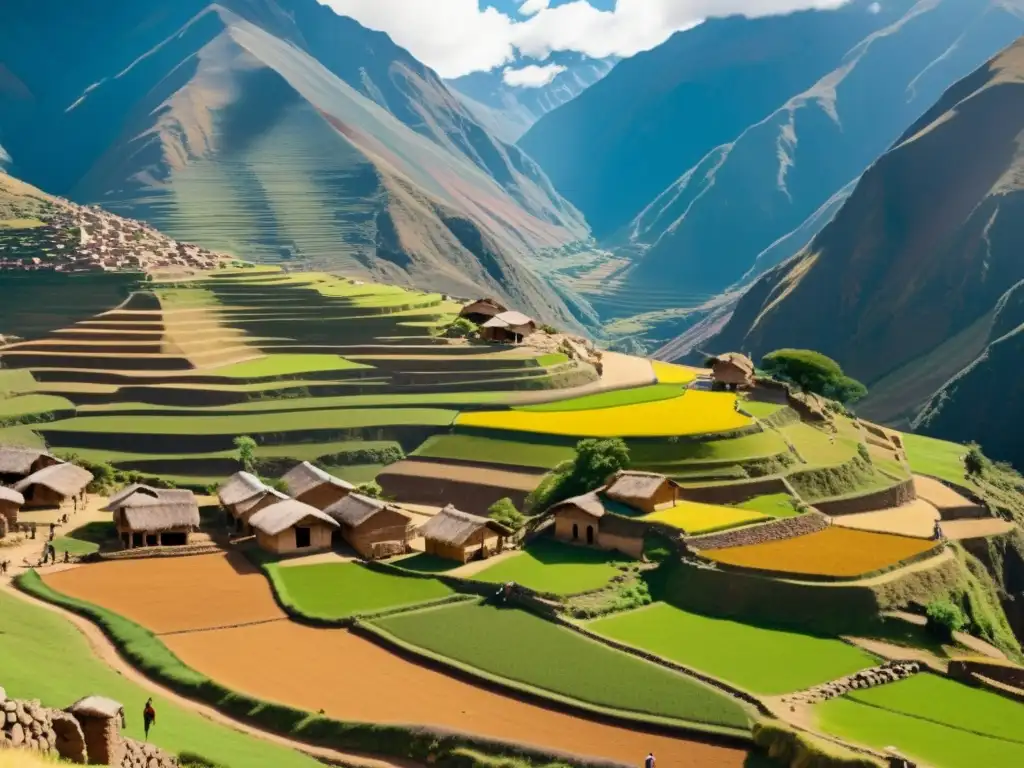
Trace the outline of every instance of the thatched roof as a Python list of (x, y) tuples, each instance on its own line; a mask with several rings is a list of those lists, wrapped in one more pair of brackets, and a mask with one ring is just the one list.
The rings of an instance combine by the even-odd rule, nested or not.
[(120, 509), (171, 503), (178, 504), (196, 504), (193, 492), (185, 489), (161, 489), (142, 484), (134, 484), (128, 486), (110, 498), (103, 511), (112, 512)]
[(510, 536), (513, 532), (503, 525), (487, 518), (481, 517), (464, 512), (449, 504), (427, 522), (421, 529), (421, 533), (424, 538), (431, 539), (450, 546), (462, 546), (474, 534), (483, 528), (487, 528), (503, 536)]
[(218, 496), (222, 506), (233, 506), (254, 497), (265, 493), (268, 488), (259, 478), (249, 472), (241, 471), (231, 476), (219, 489)]
[(600, 518), (606, 515), (606, 510), (598, 491), (595, 491), (568, 499), (550, 507), (549, 512), (557, 513), (558, 511), (576, 507), (594, 518)]
[(149, 497), (151, 500), (155, 500), (160, 494), (160, 490), (144, 484), (136, 483), (127, 486), (110, 497), (107, 506), (101, 511), (112, 511), (120, 506), (122, 502), (128, 499), (137, 493), (141, 496)]
[(306, 520), (313, 520), (338, 528), (338, 523), (330, 516), (310, 505), (292, 499), (288, 499), (268, 506), (260, 510), (253, 515), (249, 522), (253, 528), (267, 535), (273, 536), (301, 523)]
[(627, 504), (637, 500), (651, 500), (663, 485), (673, 482), (661, 474), (633, 471), (619, 471), (611, 480), (604, 492), (608, 498)]
[(41, 485), (65, 497), (71, 497), (81, 492), (93, 479), (93, 475), (86, 470), (75, 465), (67, 463), (60, 463), (42, 469), (28, 476), (14, 485), (15, 490), (22, 492), (34, 485)]
[(265, 487), (264, 491), (233, 506), (237, 514), (243, 514), (257, 506), (269, 497), (274, 500), (270, 503), (276, 503), (280, 501), (288, 500), (290, 497), (282, 492), (270, 487)]
[(732, 352), (706, 358), (705, 367), (711, 368), (718, 364), (730, 364), (736, 367), (748, 375), (753, 375), (755, 371), (755, 366), (751, 358), (741, 353)]
[(297, 498), (325, 483), (349, 490), (354, 490), (355, 486), (326, 472), (307, 461), (304, 461), (294, 467), (287, 473), (282, 478), (291, 496)]
[(93, 695), (83, 698), (68, 707), (66, 711), (72, 714), (90, 717), (113, 718), (123, 715), (124, 709), (123, 705), (116, 701), (105, 697)]
[(474, 314), (476, 309), (490, 308), (494, 310), (494, 314), (502, 313), (507, 311), (507, 307), (502, 304), (493, 298), (486, 297), (477, 299), (468, 303), (460, 311), (460, 316), (464, 316), (467, 314)]
[(363, 524), (379, 513), (386, 511), (391, 511), (399, 514), (411, 521), (412, 519), (405, 511), (394, 505), (356, 493), (353, 493), (326, 508), (324, 512), (340, 523), (353, 527), (357, 527)]
[(516, 311), (507, 311), (496, 315), (481, 326), (487, 328), (508, 328), (512, 329), (527, 326), (536, 326), (535, 320), (524, 314)]
[(0, 501), (10, 502), (19, 505), (24, 504), (24, 498), (22, 494), (15, 490), (4, 486), (0, 486)]
[(201, 522), (198, 505), (193, 496), (190, 501), (163, 501), (155, 500), (148, 504), (124, 508), (124, 518), (128, 529), (133, 532), (157, 532), (175, 530), (185, 528), (197, 530)]
[(0, 474), (25, 475), (30, 473), (33, 464), (41, 457), (48, 457), (52, 458), (50, 454), (43, 450), (16, 446), (0, 446)]

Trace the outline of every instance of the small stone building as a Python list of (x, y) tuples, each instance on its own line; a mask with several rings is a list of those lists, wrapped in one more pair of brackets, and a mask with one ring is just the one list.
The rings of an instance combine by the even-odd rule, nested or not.
[(494, 342), (518, 344), (537, 331), (537, 324), (533, 319), (524, 314), (514, 311), (508, 311), (494, 316), (480, 327), (480, 337), (485, 340)]
[(705, 367), (712, 370), (713, 381), (718, 387), (733, 390), (752, 387), (754, 383), (755, 366), (750, 358), (740, 353), (728, 353), (709, 358), (705, 362)]
[(555, 521), (554, 535), (558, 539), (569, 543), (589, 546), (608, 551), (617, 551), (639, 560), (644, 558), (644, 540), (647, 527), (643, 522), (619, 516), (608, 512), (598, 492), (592, 492), (559, 503), (550, 509)]
[(356, 493), (352, 493), (323, 511), (340, 525), (333, 537), (343, 539), (364, 558), (373, 559), (405, 553), (415, 530), (415, 523), (410, 515), (397, 506)]
[(264, 550), (280, 554), (330, 549), (332, 545), (332, 533), (339, 525), (333, 518), (313, 506), (291, 499), (287, 499), (265, 507), (251, 516), (249, 522), (256, 535), (257, 544)]
[(4, 519), (7, 530), (12, 530), (18, 521), (18, 513), (25, 501), (23, 495), (11, 488), (0, 486), (0, 518)]
[(354, 485), (332, 475), (308, 462), (304, 461), (294, 467), (282, 477), (291, 498), (323, 510), (342, 499), (356, 489)]
[(478, 325), (482, 325), (495, 316), (504, 312), (508, 311), (506, 307), (494, 299), (490, 298), (481, 298), (464, 306), (460, 312), (459, 316), (468, 320)]
[(235, 474), (222, 485), (218, 492), (218, 497), (225, 512), (227, 524), (239, 534), (251, 534), (252, 530), (249, 521), (254, 514), (265, 507), (288, 499), (288, 496), (266, 485), (258, 478), (250, 473), (242, 471)]
[(640, 512), (647, 514), (673, 506), (680, 500), (680, 488), (678, 484), (663, 475), (652, 473), (625, 470), (617, 473), (612, 477), (603, 492), (606, 498), (626, 505)]
[(126, 549), (151, 546), (184, 546), (188, 544), (192, 533), (199, 529), (200, 521), (199, 509), (194, 494), (189, 490), (159, 489), (139, 484), (127, 487), (110, 499), (104, 511), (112, 512), (119, 539)]
[(125, 726), (124, 708), (119, 702), (100, 696), (89, 696), (76, 702), (65, 710), (77, 720), (81, 727), (90, 764), (121, 766), (125, 747), (119, 731)]
[(513, 533), (510, 529), (493, 520), (464, 512), (449, 504), (423, 526), (420, 531), (425, 540), (425, 552), (439, 557), (464, 563), (479, 559), (484, 559), (495, 553), (502, 551), (505, 539)]
[(43, 450), (16, 446), (0, 446), (0, 484), (12, 485), (45, 467), (60, 463), (58, 459)]
[(13, 486), (14, 490), (20, 492), (24, 498), (23, 508), (59, 508), (65, 501), (81, 494), (93, 479), (93, 475), (85, 469), (69, 463), (57, 463), (45, 467), (24, 478)]

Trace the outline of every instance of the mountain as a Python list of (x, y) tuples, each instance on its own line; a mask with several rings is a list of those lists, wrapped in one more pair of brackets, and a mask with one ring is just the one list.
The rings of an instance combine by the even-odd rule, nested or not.
[(476, 121), (438, 76), (381, 33), (372, 32), (312, 0), (182, 0), (141, 3), (105, 0), (70, 8), (56, 0), (43, 0), (8, 10), (0, 34), (0, 141), (12, 159), (11, 171), (50, 192), (149, 221), (172, 236), (252, 258), (301, 260), (305, 264), (466, 295), (492, 292), (537, 315), (572, 322), (565, 302), (526, 265), (534, 254), (588, 237), (583, 216), (557, 193), (539, 167), (517, 147), (503, 143)]
[(627, 287), (636, 291), (663, 285), (666, 275), (695, 294), (713, 294), (770, 268), (800, 250), (832, 216), (852, 189), (852, 182), (952, 85), (1024, 33), (1024, 1), (932, 0), (903, 8), (897, 3), (883, 3), (875, 17), (885, 24), (849, 49), (838, 66), (727, 143), (715, 148), (649, 205), (629, 226), (629, 244), (640, 254), (623, 278)]
[(703, 345), (707, 349), (742, 349), (756, 356), (781, 346), (815, 348), (838, 360), (849, 373), (867, 383), (873, 392), (860, 408), (865, 415), (892, 423), (913, 423), (924, 431), (956, 439), (980, 439), (996, 456), (1024, 459), (1024, 445), (1007, 425), (1014, 422), (1022, 387), (1019, 366), (1024, 318), (1024, 166), (1024, 38), (955, 85), (866, 172), (833, 220), (796, 256), (760, 277), (742, 298), (720, 335)]
[(882, 4), (884, 13), (869, 13), (869, 0), (855, 0), (836, 11), (811, 11), (749, 19), (740, 16), (709, 20), (690, 30), (679, 32), (659, 47), (621, 62), (605, 78), (564, 106), (543, 117), (518, 143), (542, 167), (559, 190), (584, 213), (597, 236), (610, 237), (624, 227), (660, 194), (717, 147), (726, 144), (841, 65), (845, 52), (885, 25), (894, 8), (910, 8), (912, 0), (891, 0)]
[[(606, 76), (616, 64), (617, 58), (596, 59), (574, 52), (554, 52), (546, 60), (521, 59), (509, 66), (485, 72), (478, 72), (446, 81), (449, 86), (481, 124), (486, 126), (497, 136), (508, 143), (515, 143), (543, 116), (568, 103)], [(559, 68), (551, 81), (536, 85), (520, 85), (507, 82), (506, 70), (519, 71), (528, 67)]]

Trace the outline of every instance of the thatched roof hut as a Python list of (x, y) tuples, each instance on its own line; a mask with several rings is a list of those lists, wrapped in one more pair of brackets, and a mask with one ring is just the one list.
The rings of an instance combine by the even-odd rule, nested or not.
[(11, 488), (0, 485), (0, 539), (17, 524), (19, 512), (25, 501), (23, 495)]
[(22, 494), (12, 488), (4, 486), (0, 486), (0, 502), (6, 502), (20, 506), (24, 503), (24, 498)]
[(93, 475), (85, 469), (69, 463), (58, 463), (43, 468), (24, 478), (12, 487), (24, 495), (26, 507), (58, 507), (66, 499), (74, 497), (83, 492), (93, 479)]
[(604, 490), (604, 494), (607, 498), (627, 505), (641, 512), (650, 513), (657, 509), (676, 504), (679, 499), (679, 485), (663, 475), (655, 473), (632, 471), (620, 471), (613, 476)]
[(282, 477), (291, 497), (322, 510), (343, 498), (355, 489), (354, 485), (332, 475), (307, 461), (304, 461), (294, 467)]
[(425, 540), (425, 552), (449, 559), (465, 562), (481, 557), (485, 557), (503, 548), (504, 539), (514, 534), (509, 528), (491, 519), (470, 514), (462, 511), (449, 504), (423, 526), (420, 531)]
[(245, 471), (240, 471), (231, 476), (218, 490), (218, 497), (223, 507), (231, 507), (264, 493), (269, 489), (257, 476)]
[(185, 489), (162, 489), (143, 484), (132, 484), (110, 497), (103, 511), (114, 512), (128, 508), (150, 505), (156, 502), (196, 503), (193, 492)]
[(498, 314), (486, 321), (481, 327), (480, 337), (490, 341), (514, 343), (519, 343), (537, 331), (537, 324), (533, 319), (522, 313), (515, 311), (509, 311)]
[(45, 467), (60, 463), (58, 459), (44, 450), (17, 446), (5, 446), (0, 446), (0, 481), (13, 482), (20, 480)]
[(713, 378), (715, 383), (733, 389), (750, 386), (754, 383), (755, 366), (751, 358), (741, 353), (732, 352), (710, 357), (705, 360), (705, 367), (712, 369)]
[(568, 499), (549, 508), (555, 520), (555, 538), (574, 544), (584, 544), (602, 549), (619, 551), (637, 559), (642, 559), (647, 525), (640, 521), (623, 517), (608, 511), (599, 490)]
[(492, 298), (481, 298), (467, 304), (460, 311), (459, 316), (479, 325), (484, 323), (493, 317), (507, 311), (507, 307), (496, 300)]
[(261, 548), (272, 552), (285, 553), (311, 549), (325, 549), (330, 547), (332, 542), (332, 531), (339, 526), (333, 518), (311, 505), (292, 499), (287, 499), (264, 507), (250, 517), (249, 523), (256, 533), (257, 541)]
[(114, 513), (114, 521), (120, 540), (125, 548), (148, 546), (181, 546), (189, 544), (190, 536), (201, 526), (198, 504), (192, 491), (177, 489), (160, 489), (141, 484), (133, 484), (111, 497), (104, 509)]
[(372, 558), (404, 553), (415, 528), (412, 516), (396, 505), (355, 493), (351, 493), (323, 511), (339, 523), (341, 537), (346, 541), (363, 557)]

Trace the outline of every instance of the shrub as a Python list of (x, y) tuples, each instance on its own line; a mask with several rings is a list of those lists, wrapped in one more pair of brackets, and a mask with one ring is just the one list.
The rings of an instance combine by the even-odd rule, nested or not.
[(183, 750), (178, 756), (178, 763), (181, 768), (228, 768), (222, 764), (211, 760), (201, 755)]
[(629, 466), (629, 449), (625, 442), (618, 438), (604, 439), (586, 439), (577, 443), (575, 460), (561, 464), (547, 476), (527, 499), (528, 508), (532, 510), (542, 510), (565, 499), (589, 492), (603, 485), (609, 476)]
[(383, 496), (383, 490), (379, 483), (375, 481), (370, 481), (357, 486), (357, 492), (365, 496), (376, 499), (381, 499)]
[(444, 330), (444, 336), (448, 338), (468, 338), (477, 332), (477, 326), (465, 318), (457, 318), (449, 325)]
[(967, 475), (974, 477), (978, 477), (983, 476), (991, 464), (988, 458), (984, 454), (980, 446), (976, 443), (969, 443), (967, 452), (963, 458), (964, 465)]
[(237, 458), (243, 470), (250, 473), (255, 471), (255, 466), (256, 460), (255, 453), (257, 445), (256, 441), (250, 436), (239, 436), (234, 439), (234, 445), (237, 451)]
[(967, 625), (968, 620), (961, 608), (949, 600), (937, 599), (928, 604), (926, 611), (928, 621), (926, 626), (930, 632), (939, 638), (947, 642), (951, 642), (953, 638), (953, 633), (960, 631)]
[(766, 355), (762, 361), (762, 368), (774, 377), (797, 384), (805, 391), (818, 394), (845, 404), (855, 403), (867, 395), (867, 388), (860, 382), (844, 374), (840, 365), (834, 360), (816, 351), (799, 349), (780, 349)]
[(871, 463), (871, 458), (870, 453), (868, 447), (863, 443), (858, 443), (857, 448), (858, 453), (861, 458), (865, 461)]
[(549, 324), (542, 324), (539, 329), (544, 333), (548, 335), (553, 335), (558, 333), (558, 330), (553, 326)]
[(505, 497), (499, 500), (492, 505), (488, 510), (488, 517), (504, 525), (514, 531), (520, 531), (526, 522), (526, 518), (516, 507), (510, 498)]

